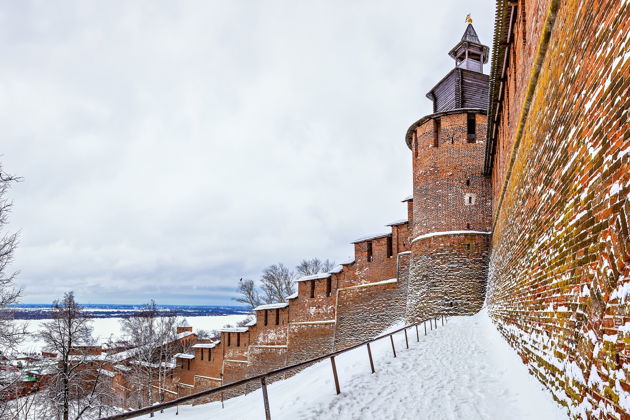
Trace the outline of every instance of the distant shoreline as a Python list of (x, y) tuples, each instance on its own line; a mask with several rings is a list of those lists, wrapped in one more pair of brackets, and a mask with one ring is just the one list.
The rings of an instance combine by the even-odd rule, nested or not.
[[(247, 314), (251, 313), (246, 307), (225, 305), (221, 306), (215, 305), (158, 305), (159, 314), (163, 316), (182, 316), (187, 317), (232, 315)], [(122, 318), (131, 316), (141, 311), (143, 305), (139, 304), (83, 304), (85, 314), (91, 318)], [(13, 312), (13, 319), (18, 320), (26, 320), (51, 319), (51, 304), (20, 304), (18, 305), (12, 305), (9, 310)]]

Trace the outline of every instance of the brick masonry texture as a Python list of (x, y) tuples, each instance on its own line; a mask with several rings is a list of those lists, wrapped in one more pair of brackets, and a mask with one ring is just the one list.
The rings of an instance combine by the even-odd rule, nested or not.
[[(498, 327), (533, 373), (569, 411), (574, 418), (630, 418), (630, 344), (629, 275), (630, 149), (628, 119), (630, 76), (630, 3), (617, 1), (533, 1), (519, 1), (508, 57), (507, 88), (502, 103), (492, 170), (494, 226), (487, 298), (490, 312)], [(550, 30), (549, 43), (541, 35), (546, 27)], [(537, 59), (542, 60), (538, 74), (535, 64)]]
[[(408, 320), (418, 320), (434, 315), (446, 313), (450, 315), (470, 315), (478, 311), (482, 306), (485, 296), (489, 250), (489, 239), (487, 234), (471, 232), (491, 232), (491, 192), (490, 179), (482, 174), (486, 135), (486, 116), (482, 113), (474, 113), (475, 123), (475, 142), (469, 142), (467, 134), (467, 123), (469, 112), (462, 112), (430, 118), (415, 129), (412, 145), (413, 171), (413, 203), (414, 207), (411, 263), (406, 315)], [(470, 231), (471, 233), (418, 238), (422, 235), (455, 231)]]
[(369, 339), (377, 335), (396, 321), (404, 318), (406, 305), (409, 253), (398, 254), (398, 273), (396, 283), (383, 284), (371, 286), (362, 283), (339, 290), (337, 311), (338, 315), (335, 337), (335, 349), (339, 350)]
[[(472, 143), (467, 142), (467, 111), (428, 120), (416, 129), (416, 138), (412, 147), (413, 179), (413, 222), (412, 237), (433, 232), (471, 229), (478, 231), (491, 231), (491, 190), (489, 178), (482, 174), (486, 134), (486, 115), (474, 113), (476, 120), (476, 141)], [(466, 202), (467, 193), (471, 195), (475, 204), (470, 205)], [(438, 147), (433, 146), (436, 134), (438, 138)], [(440, 128), (436, 130), (436, 122), (439, 118)]]
[(411, 267), (407, 303), (407, 317), (410, 321), (424, 319), (428, 316), (447, 315), (472, 315), (481, 309), (485, 296), (490, 238), (485, 234), (461, 234), (431, 237), (415, 242), (413, 246), (413, 262)]

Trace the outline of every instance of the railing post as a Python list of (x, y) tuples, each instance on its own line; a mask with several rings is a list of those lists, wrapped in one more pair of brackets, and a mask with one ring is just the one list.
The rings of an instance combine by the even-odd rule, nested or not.
[(419, 342), (419, 335), (418, 324), (415, 325), (415, 326), (417, 338), (417, 342)]
[(441, 319), (442, 326), (444, 326), (444, 314), (443, 316), (442, 314)]
[(406, 348), (409, 349), (408, 337), (407, 330), (405, 327), (404, 332), (406, 344)]
[(340, 393), (340, 387), (337, 372), (336, 368), (335, 357), (333, 356), (331, 356), (332, 369), (333, 371), (335, 386), (337, 395), (341, 394)]
[[(179, 385), (177, 382), (176, 386), (176, 390), (177, 396), (176, 398), (179, 398)], [(176, 415), (180, 414), (179, 413), (179, 404), (177, 404), (176, 407)]]
[(426, 319), (424, 322), (423, 320), (424, 329), (424, 333), (426, 337), (427, 334), (426, 323)]
[(266, 381), (266, 377), (264, 376), (259, 380), (261, 381), (263, 397), (264, 402), (265, 416), (266, 420), (271, 420), (269, 403), (268, 396)]
[(390, 333), (390, 339), (393, 352), (393, 355), (395, 359), (396, 357), (396, 352), (394, 344), (393, 336)]
[(433, 323), (431, 317), (429, 320), (430, 328), (431, 331), (433, 328)]
[(371, 370), (372, 373), (375, 373), (375, 370), (372, 356), (370, 344), (368, 341), (367, 346), (367, 347), (369, 359)]

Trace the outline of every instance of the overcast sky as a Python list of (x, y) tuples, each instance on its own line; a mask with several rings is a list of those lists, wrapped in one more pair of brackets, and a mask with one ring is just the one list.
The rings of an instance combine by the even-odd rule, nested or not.
[(494, 2), (448, 1), (170, 1), (4, 1), (0, 1), (0, 124), (2, 128), (2, 162), (6, 170), (25, 179), (10, 191), (14, 205), (10, 228), (22, 233), (14, 264), (25, 303), (47, 303), (72, 289), (82, 303), (141, 303), (153, 298), (164, 304), (231, 304), (239, 277), (257, 278), (265, 266), (278, 261), (293, 266), (303, 257), (331, 258), (339, 262), (353, 255), (351, 241), (363, 235), (388, 231), (384, 224), (407, 216), (401, 200), (411, 192), (410, 153), (403, 140), (407, 127), (432, 109), (424, 94), (455, 65), (447, 54), (462, 36), (468, 12), (483, 43), (491, 45)]

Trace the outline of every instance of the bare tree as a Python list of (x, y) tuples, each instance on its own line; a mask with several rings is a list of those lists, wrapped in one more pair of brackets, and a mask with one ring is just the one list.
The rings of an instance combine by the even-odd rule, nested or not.
[(47, 418), (80, 419), (94, 414), (93, 410), (101, 407), (108, 398), (106, 396), (110, 389), (107, 385), (107, 377), (103, 374), (106, 361), (103, 356), (98, 350), (92, 335), (91, 319), (84, 314), (83, 309), (75, 300), (73, 292), (65, 293), (63, 300), (53, 302), (52, 311), (52, 320), (44, 323), (39, 335), (47, 347), (55, 351), (58, 355), (56, 360), (48, 366), (51, 376), (47, 383), (45, 394)]
[(261, 279), (261, 288), (264, 294), (264, 299), (267, 303), (286, 302), (288, 296), (289, 296), (295, 292), (295, 274), (281, 263), (277, 264), (274, 264), (264, 269)]
[(16, 233), (9, 233), (5, 232), (5, 228), (8, 223), (8, 217), (13, 203), (6, 196), (9, 189), (12, 184), (20, 180), (20, 178), (5, 173), (0, 164), (0, 354), (5, 354), (16, 349), (17, 344), (22, 340), (25, 334), (25, 328), (12, 321), (13, 317), (13, 312), (9, 309), (10, 305), (17, 303), (21, 290), (14, 288), (14, 280), (17, 272), (7, 272), (9, 266), (12, 261), (18, 238)]
[(200, 340), (208, 340), (213, 338), (213, 331), (209, 331), (204, 329), (198, 329), (196, 333), (197, 335), (197, 339)]
[(312, 275), (320, 273), (327, 273), (332, 270), (335, 266), (335, 262), (328, 259), (322, 261), (318, 258), (313, 258), (311, 259), (303, 259), (296, 267), (296, 272), (301, 276), (305, 276)]
[(238, 287), (239, 296), (235, 300), (248, 306), (254, 308), (263, 303), (267, 303), (286, 302), (287, 298), (295, 292), (295, 281), (296, 275), (304, 276), (328, 272), (334, 268), (335, 262), (328, 259), (324, 260), (317, 258), (303, 259), (296, 267), (296, 272), (294, 273), (281, 263), (271, 265), (264, 269), (260, 282), (262, 294), (257, 290), (254, 280), (240, 279)]
[(18, 388), (14, 388), (15, 395), (7, 399), (0, 414), (0, 418), (4, 419), (21, 420), (28, 420), (41, 418), (45, 418), (46, 413), (45, 406), (44, 393), (36, 390), (25, 395), (20, 392)]
[(121, 321), (121, 325), (123, 332), (133, 347), (128, 353), (133, 360), (130, 362), (131, 368), (130, 382), (133, 388), (135, 402), (138, 408), (151, 404), (158, 399), (162, 401), (171, 360), (176, 353), (187, 351), (177, 340), (176, 329), (178, 318), (160, 316), (156, 302), (151, 300), (140, 312)]
[(249, 279), (245, 279), (245, 280), (241, 278), (239, 282), (238, 289), (240, 296), (234, 299), (238, 302), (243, 303), (252, 308), (259, 306), (262, 302), (261, 297), (255, 286), (254, 281)]

